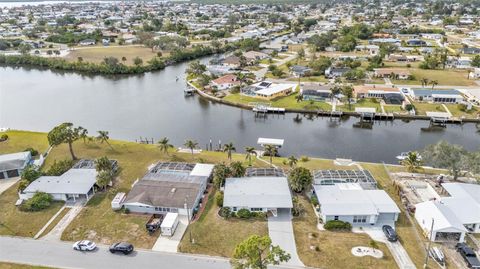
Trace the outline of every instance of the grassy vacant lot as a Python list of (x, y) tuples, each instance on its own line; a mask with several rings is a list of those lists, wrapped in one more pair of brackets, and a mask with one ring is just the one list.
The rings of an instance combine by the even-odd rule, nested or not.
[[(305, 215), (293, 218), (293, 224), (297, 251), (303, 263), (307, 266), (325, 268), (350, 268), (353, 264), (355, 268), (397, 268), (396, 263), (386, 246), (382, 243), (378, 243), (380, 249), (384, 254), (383, 259), (376, 259), (372, 257), (356, 257), (351, 254), (351, 249), (356, 246), (369, 246), (370, 238), (368, 235), (348, 232), (341, 232), (319, 231), (316, 226), (317, 224), (317, 218), (311, 205), (304, 196), (299, 200), (305, 209)], [(318, 247), (318, 250), (312, 249), (310, 247)]]
[(426, 115), (426, 112), (447, 112), (441, 104), (431, 103), (418, 102), (414, 102), (413, 105), (415, 106), (416, 114), (419, 115)]
[(19, 264), (9, 263), (4, 262), (0, 262), (0, 269), (47, 269), (51, 267), (36, 266)]
[(313, 104), (308, 101), (302, 101), (298, 102), (294, 99), (298, 94), (298, 92), (285, 97), (279, 97), (269, 101), (269, 100), (245, 96), (240, 94), (230, 94), (223, 98), (228, 101), (243, 104), (248, 104), (252, 102), (257, 102), (270, 103), (274, 107), (278, 107), (292, 109), (318, 110), (331, 111), (331, 106), (324, 102), (313, 102)]
[(6, 141), (0, 143), (0, 154), (11, 153), (22, 151), (30, 147), (35, 149), (40, 152), (44, 152), (49, 148), (47, 137), (45, 133), (33, 132), (14, 131), (10, 131), (6, 134), (11, 138)]
[(472, 109), (468, 111), (464, 111), (460, 110), (458, 105), (456, 104), (447, 104), (445, 105), (454, 117), (461, 117), (472, 118), (476, 118), (479, 112), (478, 108), (473, 107)]
[(421, 79), (426, 78), (430, 81), (436, 80), (440, 85), (465, 86), (469, 86), (476, 85), (474, 81), (468, 79), (466, 71), (442, 70), (428, 70), (416, 68), (412, 68), (408, 69), (415, 78), (414, 80), (394, 80), (393, 83), (400, 85), (421, 85)]
[[(232, 256), (235, 246), (251, 235), (257, 234), (263, 236), (268, 234), (267, 220), (246, 220), (232, 219), (226, 220), (216, 215), (219, 209), (214, 202), (214, 193), (209, 198), (205, 210), (200, 218), (189, 226), (179, 246), (180, 252), (210, 255), (228, 257)], [(191, 231), (195, 244), (190, 244), (188, 233)]]
[(397, 113), (404, 112), (404, 111), (401, 106), (397, 105), (384, 105), (384, 109), (386, 113), (395, 113), (395, 112)]
[(349, 106), (346, 102), (345, 104), (341, 106), (337, 106), (337, 110), (342, 111), (355, 111), (355, 108), (358, 107), (366, 107), (375, 108), (377, 112), (381, 112), (381, 106), (379, 102), (375, 100), (376, 101), (374, 101), (370, 99), (359, 99), (356, 104), (351, 104), (351, 106)]
[(124, 63), (129, 65), (133, 65), (133, 59), (138, 56), (146, 63), (149, 60), (158, 55), (150, 49), (142, 46), (109, 46), (105, 47), (83, 47), (77, 48), (70, 52), (65, 58), (72, 61), (77, 61), (78, 57), (82, 57), (84, 61), (89, 62), (98, 63), (102, 62), (105, 57), (116, 57), (120, 61), (122, 61), (122, 57), (126, 57), (127, 61)]

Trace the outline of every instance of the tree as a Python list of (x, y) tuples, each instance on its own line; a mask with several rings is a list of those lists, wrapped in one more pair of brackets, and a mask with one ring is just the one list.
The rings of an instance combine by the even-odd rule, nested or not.
[(426, 87), (428, 85), (429, 81), (427, 78), (423, 78), (421, 79), (422, 87)]
[(20, 53), (26, 55), (24, 54), (28, 54), (32, 48), (31, 45), (24, 43), (25, 44), (20, 44), (18, 47)]
[(101, 142), (99, 143), (103, 143), (105, 142), (109, 147), (113, 149), (113, 148), (109, 142), (108, 143), (109, 137), (109, 132), (107, 131), (98, 131), (98, 135), (96, 139), (99, 141)]
[(303, 167), (296, 167), (289, 173), (288, 178), (289, 184), (291, 189), (294, 191), (299, 193), (309, 188), (313, 181), (313, 177), (309, 170)]
[(419, 155), (416, 151), (413, 151), (409, 152), (406, 158), (400, 162), (402, 165), (406, 167), (407, 171), (411, 172), (415, 172), (421, 167), (422, 163), (422, 161)]
[(191, 153), (193, 157), (194, 152), (194, 148), (195, 150), (198, 146), (198, 143), (194, 140), (186, 140), (184, 144), (184, 146), (191, 150)]
[(295, 167), (298, 161), (298, 159), (294, 156), (293, 155), (289, 157), (288, 160), (288, 164), (291, 168)]
[(137, 57), (139, 56), (135, 57), (133, 63), (134, 61), (134, 65), (139, 66), (141, 66), (143, 64), (143, 60), (139, 57)]
[(50, 146), (54, 147), (66, 143), (68, 144), (70, 153), (73, 160), (77, 159), (74, 153), (73, 148), (73, 143), (81, 138), (81, 134), (85, 129), (82, 127), (74, 127), (72, 123), (67, 122), (59, 125), (55, 127), (49, 132), (47, 136)]
[(246, 160), (247, 158), (249, 162), (249, 166), (253, 165), (252, 164), (252, 155), (257, 156), (257, 152), (256, 152), (254, 147), (251, 147), (249, 146), (245, 148), (246, 156)]
[(480, 67), (480, 55), (476, 55), (473, 59), (472, 58), (471, 65), (475, 67)]
[(53, 199), (51, 195), (44, 192), (36, 192), (33, 196), (33, 197), (29, 199), (22, 204), (21, 209), (25, 211), (40, 211), (49, 207), (53, 201)]
[(231, 175), (231, 170), (229, 167), (222, 163), (223, 164), (217, 164), (214, 166), (213, 173), (213, 182), (216, 188), (220, 188), (224, 185), (225, 179)]
[(80, 137), (78, 138), (82, 139), (84, 144), (86, 144), (86, 142), (88, 139), (88, 130), (84, 129), (82, 129), (80, 133)]
[(108, 171), (103, 170), (99, 172), (98, 173), (96, 177), (96, 184), (101, 188), (104, 190), (105, 190), (109, 183), (112, 181), (113, 177)]
[(303, 99), (303, 95), (299, 94), (295, 96), (295, 99), (297, 103), (302, 101)]
[(260, 237), (259, 235), (253, 235), (248, 238), (236, 246), (232, 258), (230, 262), (233, 268), (238, 269), (266, 269), (270, 265), (277, 265), (283, 262), (290, 260), (290, 254), (287, 253), (278, 246), (273, 246), (269, 236)]
[(268, 155), (270, 159), (270, 163), (271, 165), (273, 161), (273, 157), (277, 155), (278, 149), (273, 145), (266, 145), (264, 149), (264, 155)]
[(165, 137), (158, 141), (159, 146), (158, 146), (161, 152), (166, 153), (164, 154), (168, 155), (168, 150), (171, 148), (173, 148), (173, 145), (169, 143), (169, 139), (166, 137)]
[(206, 70), (206, 66), (200, 63), (201, 62), (197, 60), (195, 61), (190, 62), (186, 70), (187, 73), (190, 73), (198, 76), (199, 75), (203, 74)]
[(245, 168), (242, 163), (243, 162), (235, 161), (237, 162), (233, 162), (230, 164), (231, 176), (234, 177), (243, 177), (245, 174), (246, 169)]
[(42, 174), (35, 165), (27, 165), (21, 174), (21, 179), (24, 180), (25, 180), (30, 183), (39, 178)]
[(305, 50), (302, 48), (304, 47), (300, 48), (301, 49), (297, 51), (297, 55), (299, 59), (301, 59), (305, 58)]
[(351, 100), (353, 97), (353, 92), (354, 92), (352, 87), (348, 85), (343, 87), (342, 86), (341, 93), (347, 98), (347, 102), (348, 104), (350, 110), (351, 108)]
[(227, 156), (230, 161), (232, 160), (232, 151), (236, 151), (236, 149), (233, 144), (232, 142), (229, 143), (224, 145), (223, 151), (226, 152), (227, 152)]
[(437, 84), (438, 86), (438, 81), (436, 80), (431, 80), (433, 81), (430, 81), (431, 86), (432, 84), (432, 91)]
[(463, 147), (459, 145), (451, 144), (445, 141), (441, 141), (437, 143), (427, 146), (424, 150), (422, 154), (425, 161), (435, 167), (441, 168), (448, 169), (453, 176), (456, 181), (463, 170), (467, 168), (468, 160), (467, 151)]
[(115, 168), (112, 162), (109, 158), (105, 156), (103, 157), (98, 158), (94, 161), (96, 172), (97, 170), (96, 183), (97, 185), (104, 190), (105, 190), (108, 185), (113, 179), (114, 178), (116, 173)]

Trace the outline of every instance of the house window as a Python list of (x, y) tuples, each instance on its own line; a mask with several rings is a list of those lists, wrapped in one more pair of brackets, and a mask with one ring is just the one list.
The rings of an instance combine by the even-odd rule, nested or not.
[(232, 211), (236, 212), (237, 211), (237, 207), (233, 207)]
[(339, 216), (334, 216), (334, 220), (339, 220)]
[(367, 216), (354, 216), (353, 219), (353, 223), (366, 223), (367, 219)]
[(258, 212), (263, 211), (263, 208), (251, 208), (251, 211), (254, 212)]

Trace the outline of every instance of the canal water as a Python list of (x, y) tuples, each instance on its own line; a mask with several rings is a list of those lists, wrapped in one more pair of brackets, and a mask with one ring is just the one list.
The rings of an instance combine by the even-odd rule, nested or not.
[(355, 160), (364, 161), (396, 163), (395, 156), (404, 151), (419, 149), (443, 139), (451, 142), (460, 144), (471, 150), (479, 148), (480, 136), (474, 124), (450, 126), (443, 130), (427, 132), (422, 130), (430, 124), (426, 121), (411, 121), (377, 122), (370, 128), (355, 128), (358, 118), (351, 118), (341, 121), (324, 118), (309, 118), (302, 116), (298, 119), (296, 114), (271, 115), (263, 119), (255, 118), (253, 112), (207, 101), (197, 96), (184, 98), (183, 91), (186, 86), (184, 82), (186, 63), (168, 67), (162, 71), (135, 76), (87, 76), (74, 73), (24, 68), (0, 67), (0, 127), (40, 131), (49, 131), (53, 126), (66, 121), (86, 127), (93, 136), (99, 130), (108, 130), (112, 138), (135, 141), (141, 137), (157, 140), (162, 137), (168, 137), (174, 145), (181, 146), (186, 139), (195, 139), (203, 149), (212, 140), (213, 144), (233, 142), (239, 152), (246, 146), (256, 146), (257, 137), (281, 138), (285, 140), (285, 144), (279, 153), (283, 155), (302, 155), (335, 158), (350, 158)]

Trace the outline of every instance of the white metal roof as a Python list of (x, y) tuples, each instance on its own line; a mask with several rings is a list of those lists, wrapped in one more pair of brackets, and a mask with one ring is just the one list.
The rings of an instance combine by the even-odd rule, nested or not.
[(368, 107), (356, 107), (355, 110), (355, 112), (360, 113), (374, 113), (376, 112), (376, 108)]
[(382, 190), (365, 190), (357, 183), (342, 183), (344, 184), (328, 185), (314, 185), (315, 192), (317, 196), (323, 214), (328, 215), (377, 215), (383, 213), (400, 213), (399, 209), (393, 200)]
[(0, 155), (0, 171), (11, 170), (24, 168), (25, 164), (25, 162), (29, 159), (31, 155), (29, 151), (24, 151), (26, 152), (22, 152), (7, 154)]
[(449, 209), (449, 208), (439, 201), (427, 201), (415, 205), (416, 209), (415, 218), (420, 226), (425, 230), (430, 231), (433, 218), (434, 222), (433, 231), (450, 232), (465, 232), (467, 231), (461, 222), (459, 221), (454, 212)]
[(465, 224), (469, 224), (480, 223), (480, 185), (476, 184), (456, 183), (444, 183), (442, 185), (452, 197), (447, 197), (441, 199), (442, 203), (452, 211), (461, 223)]
[(284, 139), (265, 138), (263, 138), (261, 137), (257, 139), (257, 144), (262, 145), (270, 145), (279, 146), (283, 146), (284, 143)]
[(264, 95), (266, 96), (270, 96), (283, 91), (290, 89), (295, 92), (296, 84), (272, 84), (272, 85), (266, 88), (256, 91), (256, 94)]
[(60, 176), (43, 176), (32, 182), (23, 192), (26, 193), (43, 192), (51, 194), (86, 194), (92, 188), (96, 181), (96, 177), (97, 173), (95, 169), (71, 169)]
[(169, 228), (173, 226), (174, 226), (175, 222), (178, 218), (178, 215), (180, 214), (176, 213), (168, 212), (163, 220), (161, 224), (161, 228)]
[(190, 173), (190, 176), (196, 176), (209, 177), (212, 173), (214, 166), (213, 164), (207, 164), (197, 163), (193, 169)]
[(224, 198), (224, 206), (229, 207), (269, 208), (291, 208), (293, 207), (291, 194), (286, 177), (245, 177), (243, 178), (227, 178), (225, 183)]
[(445, 112), (437, 112), (427, 111), (426, 114), (427, 116), (437, 118), (449, 118), (452, 116), (449, 113)]

